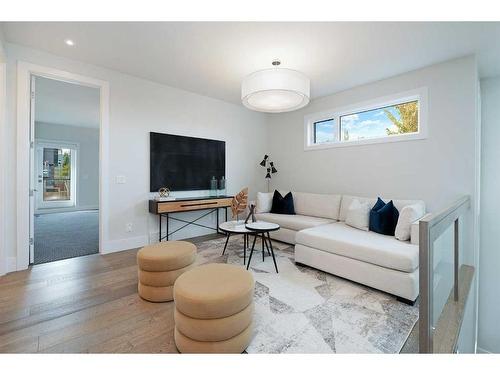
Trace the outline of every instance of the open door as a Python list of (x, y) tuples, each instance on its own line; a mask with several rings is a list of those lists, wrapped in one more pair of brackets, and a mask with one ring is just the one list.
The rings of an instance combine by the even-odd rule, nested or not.
[(30, 151), (30, 178), (29, 201), (29, 264), (34, 263), (34, 223), (35, 201), (35, 194), (36, 190), (35, 185), (35, 175), (36, 171), (35, 162), (35, 142), (34, 144), (35, 135), (35, 76), (31, 74), (30, 81)]

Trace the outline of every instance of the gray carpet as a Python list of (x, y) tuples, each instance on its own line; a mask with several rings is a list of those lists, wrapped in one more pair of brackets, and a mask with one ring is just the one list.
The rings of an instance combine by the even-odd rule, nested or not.
[(99, 215), (97, 210), (86, 211), (55, 213), (35, 215), (34, 258), (34, 264), (38, 264), (86, 255), (98, 253), (99, 243)]

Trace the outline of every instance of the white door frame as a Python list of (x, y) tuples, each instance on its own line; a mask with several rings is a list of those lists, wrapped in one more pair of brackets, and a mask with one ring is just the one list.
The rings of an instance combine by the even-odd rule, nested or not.
[(99, 252), (103, 254), (103, 244), (107, 243), (108, 233), (108, 217), (109, 213), (108, 202), (109, 178), (109, 82), (57, 69), (19, 61), (17, 67), (17, 270), (27, 269), (29, 265), (30, 232), (29, 227), (30, 219), (35, 212), (30, 212), (29, 201), (31, 164), (30, 166), (30, 135), (34, 131), (30, 124), (30, 80), (33, 75), (100, 89), (100, 127), (99, 148), (100, 152), (99, 165)]
[(5, 224), (7, 216), (5, 205), (5, 195), (6, 173), (6, 154), (5, 150), (6, 146), (5, 134), (6, 120), (6, 65), (0, 46), (0, 276), (4, 274), (8, 271), (7, 263), (7, 253), (5, 235)]
[[(77, 195), (78, 197), (79, 155), (79, 143), (63, 141), (40, 139), (35, 139), (35, 162), (33, 172), (34, 174), (33, 179), (36, 190), (35, 195), (35, 213), (48, 212), (62, 208), (71, 208), (76, 209), (78, 206)], [(39, 198), (43, 196), (43, 181), (41, 189), (38, 180), (38, 169), (40, 166), (38, 156), (39, 149), (50, 148), (66, 148), (75, 151), (71, 153), (71, 168), (70, 195), (71, 199), (68, 201), (53, 201), (45, 203)]]

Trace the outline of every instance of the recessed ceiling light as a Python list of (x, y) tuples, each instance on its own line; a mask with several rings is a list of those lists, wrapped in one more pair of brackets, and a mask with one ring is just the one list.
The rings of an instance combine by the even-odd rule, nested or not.
[(66, 39), (65, 42), (66, 45), (70, 46), (74, 46), (74, 41), (70, 39)]

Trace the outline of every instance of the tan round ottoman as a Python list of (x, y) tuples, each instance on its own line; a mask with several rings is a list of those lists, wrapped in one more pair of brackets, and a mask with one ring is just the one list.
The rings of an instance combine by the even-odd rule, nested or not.
[(254, 308), (253, 302), (254, 284), (252, 274), (239, 265), (217, 264), (204, 265), (194, 268), (184, 273), (176, 280), (173, 291), (175, 304), (174, 318), (175, 322), (175, 342), (178, 349), (181, 353), (242, 353), (249, 344), (252, 337), (252, 327)]
[(195, 245), (189, 242), (181, 241), (166, 241), (144, 247), (138, 251), (137, 255), (138, 271), (138, 293), (144, 299), (153, 302), (164, 302), (173, 300), (173, 286), (177, 278), (183, 273), (191, 269), (196, 258), (196, 254), (197, 250)]

